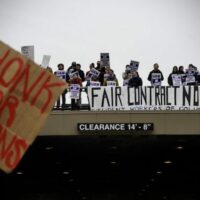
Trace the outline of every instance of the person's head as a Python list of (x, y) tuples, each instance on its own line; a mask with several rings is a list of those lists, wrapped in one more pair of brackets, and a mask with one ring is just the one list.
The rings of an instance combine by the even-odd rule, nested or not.
[(90, 69), (95, 68), (95, 64), (93, 63), (91, 63), (89, 67)]
[(57, 67), (58, 67), (58, 70), (64, 70), (64, 64), (60, 63), (59, 63)]
[(159, 67), (158, 63), (155, 63), (153, 66), (155, 71), (157, 71)]
[(136, 71), (132, 71), (132, 77), (138, 77), (138, 72)]
[(127, 78), (128, 78), (129, 81), (133, 76), (132, 73), (129, 73)]
[(176, 66), (174, 66), (172, 72), (173, 73), (177, 73), (178, 71), (178, 67)]
[(74, 70), (76, 67), (76, 62), (74, 60), (71, 65)]
[(81, 65), (77, 63), (76, 66), (76, 70), (80, 70), (81, 66)]
[(101, 62), (99, 61), (97, 61), (97, 68), (100, 68), (101, 64)]
[(179, 66), (179, 72), (184, 72), (184, 67), (183, 66)]
[(130, 65), (126, 65), (125, 70), (126, 73), (130, 73), (131, 71)]

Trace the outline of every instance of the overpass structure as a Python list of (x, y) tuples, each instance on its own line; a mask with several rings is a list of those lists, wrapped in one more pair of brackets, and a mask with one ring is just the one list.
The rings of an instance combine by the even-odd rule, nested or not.
[[(84, 110), (76, 111), (55, 111), (57, 110), (51, 112), (43, 128), (40, 133), (40, 135), (60, 135), (64, 136), (71, 135), (96, 135), (100, 134), (113, 135), (135, 134), (164, 135), (200, 135), (200, 111), (135, 111), (82, 111)], [(125, 129), (119, 129), (120, 125), (124, 125), (125, 124), (129, 126), (134, 126), (140, 123), (141, 127), (140, 126), (137, 131), (133, 128), (129, 130)], [(111, 124), (114, 126), (113, 131), (108, 131), (110, 130), (107, 126), (107, 129), (101, 127), (100, 128), (101, 124)], [(151, 124), (154, 126), (150, 129), (144, 129), (144, 131), (142, 126), (149, 125), (147, 124)], [(81, 131), (78, 125), (82, 124)], [(98, 126), (95, 130), (95, 125)]]

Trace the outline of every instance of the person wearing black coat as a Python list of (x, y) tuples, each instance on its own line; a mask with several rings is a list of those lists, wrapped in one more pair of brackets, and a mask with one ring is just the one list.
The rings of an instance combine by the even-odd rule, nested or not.
[[(162, 73), (159, 69), (159, 66), (156, 62), (153, 67), (155, 68), (149, 73), (148, 77), (148, 81), (150, 81), (152, 86), (153, 84), (155, 87), (155, 85), (161, 84), (161, 83), (164, 79), (164, 77)], [(160, 74), (161, 78), (159, 79), (161, 80), (153, 80), (152, 74)], [(154, 81), (156, 81), (158, 82), (158, 84), (156, 84), (156, 82), (154, 84)]]
[(132, 77), (128, 82), (128, 86), (131, 87), (138, 87), (143, 85), (143, 81), (142, 80), (139, 76), (137, 72), (138, 71), (133, 71), (132, 73)]
[(173, 82), (172, 77), (173, 74), (178, 75), (179, 73), (179, 71), (177, 66), (174, 66), (172, 71), (173, 72), (169, 74), (168, 79), (168, 84), (171, 86), (173, 86)]

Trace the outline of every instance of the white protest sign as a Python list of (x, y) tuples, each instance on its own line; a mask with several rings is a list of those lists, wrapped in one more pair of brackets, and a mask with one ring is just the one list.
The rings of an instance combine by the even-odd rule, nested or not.
[(30, 46), (23, 46), (21, 47), (21, 51), (22, 55), (23, 55), (28, 58), (32, 60), (33, 62), (34, 60), (34, 46), (32, 45)]
[(101, 86), (100, 83), (101, 82), (95, 81), (90, 81), (90, 87), (100, 87)]
[(71, 84), (70, 87), (70, 98), (73, 99), (79, 99), (80, 97), (80, 85), (76, 84)]
[(79, 75), (77, 70), (76, 72), (70, 73), (69, 74), (70, 79), (72, 79), (74, 77)]
[(94, 75), (92, 76), (97, 76), (98, 77), (100, 73), (100, 71), (99, 71), (94, 68), (93, 68), (90, 70), (90, 74)]
[(107, 86), (116, 86), (116, 81), (107, 81)]
[(110, 66), (110, 60), (109, 53), (101, 53), (100, 56), (101, 66)]
[(182, 76), (177, 74), (172, 74), (172, 78), (173, 86), (181, 86), (182, 84)]
[(55, 73), (55, 75), (61, 79), (65, 80), (66, 78), (66, 71), (64, 70), (57, 70)]
[(161, 84), (161, 74), (159, 73), (152, 73), (151, 80), (152, 86), (160, 86)]
[(49, 65), (51, 56), (49, 55), (44, 55), (42, 61), (41, 66), (45, 68), (47, 68)]
[(137, 71), (139, 67), (139, 63), (140, 62), (131, 60), (130, 65), (131, 71)]
[(195, 80), (195, 76), (193, 75), (189, 75), (189, 73), (186, 77), (186, 84), (192, 84), (196, 82)]

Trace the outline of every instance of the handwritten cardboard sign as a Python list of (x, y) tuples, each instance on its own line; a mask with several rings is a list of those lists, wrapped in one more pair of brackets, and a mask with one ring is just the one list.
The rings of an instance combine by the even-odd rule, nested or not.
[(0, 41), (0, 168), (9, 174), (17, 165), (30, 145), (34, 140), (42, 127), (50, 111), (58, 97), (67, 86), (66, 86), (65, 82), (41, 68), (31, 60), (23, 56)]

